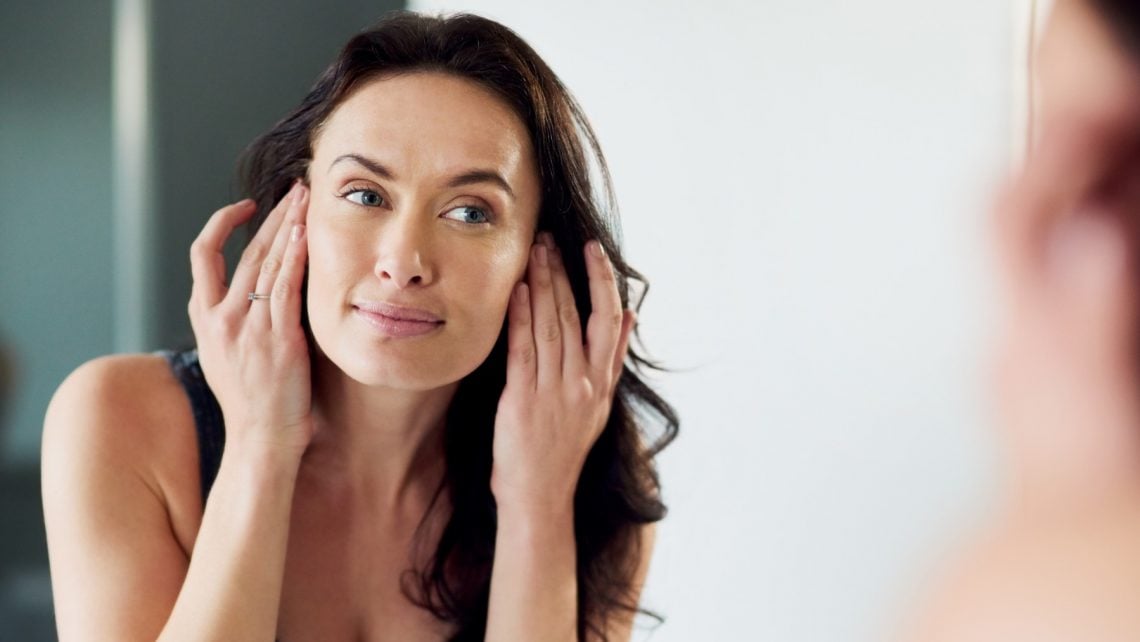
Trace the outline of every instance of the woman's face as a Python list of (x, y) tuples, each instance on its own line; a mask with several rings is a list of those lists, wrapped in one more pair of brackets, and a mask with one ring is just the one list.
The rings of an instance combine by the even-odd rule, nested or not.
[[(307, 310), (314, 339), (326, 357), (352, 378), (364, 384), (418, 390), (444, 386), (469, 374), (488, 356), (502, 328), (513, 286), (522, 279), (535, 233), (540, 191), (534, 152), (524, 125), (505, 102), (475, 82), (440, 73), (421, 72), (374, 80), (360, 87), (334, 110), (315, 140), (308, 175), (311, 194), (307, 218), (308, 270)], [(358, 308), (385, 304), (427, 311), (443, 321), (401, 329)]]

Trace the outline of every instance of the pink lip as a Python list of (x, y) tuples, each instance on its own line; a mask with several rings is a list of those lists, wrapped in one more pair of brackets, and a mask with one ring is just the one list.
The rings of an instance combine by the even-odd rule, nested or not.
[(443, 321), (423, 321), (395, 318), (361, 309), (357, 306), (353, 312), (363, 320), (382, 333), (394, 337), (409, 337), (423, 335), (435, 331), (443, 326)]
[(391, 319), (427, 322), (443, 322), (441, 317), (425, 310), (394, 305), (385, 302), (359, 301), (354, 306), (362, 311), (387, 317)]

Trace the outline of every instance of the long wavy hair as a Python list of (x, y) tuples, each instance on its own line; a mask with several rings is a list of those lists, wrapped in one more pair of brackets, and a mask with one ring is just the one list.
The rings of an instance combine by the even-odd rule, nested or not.
[[(315, 136), (336, 107), (364, 82), (394, 74), (424, 71), (447, 73), (486, 86), (510, 105), (525, 125), (536, 152), (541, 189), (538, 229), (551, 232), (562, 253), (584, 330), (591, 311), (588, 280), (580, 248), (589, 238), (599, 239), (614, 265), (623, 306), (630, 307), (631, 281), (643, 285), (635, 309), (639, 310), (649, 283), (622, 259), (617, 209), (607, 165), (593, 131), (577, 101), (535, 51), (510, 29), (489, 19), (467, 14), (435, 17), (402, 11), (387, 14), (375, 25), (351, 38), (297, 107), (247, 147), (239, 164), (244, 192), (257, 201), (257, 212), (247, 225), (247, 243), (296, 178), (306, 178)], [(635, 327), (607, 423), (584, 463), (574, 498), (578, 591), (578, 630), (582, 640), (589, 633), (604, 641), (607, 621), (614, 615), (643, 613), (661, 622), (661, 617), (638, 606), (631, 586), (640, 552), (640, 527), (666, 516), (653, 459), (676, 436), (680, 422), (674, 409), (638, 376), (646, 369), (663, 370), (634, 346), (642, 341)], [(445, 433), (446, 472), (438, 493), (448, 492), (453, 509), (429, 564), (403, 573), (401, 585), (407, 597), (442, 620), (453, 623), (459, 631), (453, 640), (482, 640), (486, 625), (497, 520), (496, 506), (490, 487), (494, 418), (506, 380), (507, 323), (487, 359), (461, 381), (447, 413)], [(310, 355), (317, 354), (306, 313), (301, 320), (310, 344)]]

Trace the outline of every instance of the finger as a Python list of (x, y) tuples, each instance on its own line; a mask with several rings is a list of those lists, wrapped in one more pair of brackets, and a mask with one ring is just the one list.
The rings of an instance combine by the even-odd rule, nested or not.
[(219, 209), (210, 218), (191, 246), (190, 257), (193, 283), (192, 288), (192, 297), (208, 307), (213, 307), (223, 300), (227, 290), (225, 261), (222, 251), (225, 242), (237, 226), (247, 220), (256, 210), (254, 201), (247, 199)]
[(588, 358), (591, 369), (600, 374), (607, 373), (611, 367), (620, 336), (623, 320), (623, 310), (612, 263), (605, 255), (598, 240), (594, 239), (587, 243), (586, 252), (586, 261), (590, 290), (592, 310), (587, 326), (587, 346)]
[(636, 323), (636, 313), (632, 310), (626, 310), (623, 314), (623, 319), (620, 339), (615, 353), (611, 371), (611, 395), (613, 389), (617, 384), (620, 378), (628, 351), (629, 340), (632, 330)]
[(295, 329), (300, 330), (301, 306), (305, 304), (301, 299), (301, 290), (307, 256), (306, 218), (307, 208), (302, 205), (297, 220), (290, 227), (290, 235), (282, 265), (270, 298), (271, 322), (274, 331), (285, 336)]
[(529, 291), (537, 358), (537, 385), (539, 388), (557, 385), (561, 378), (562, 344), (560, 325), (554, 300), (548, 250), (544, 244), (538, 242), (532, 249), (532, 259), (528, 267)]
[(247, 296), (248, 292), (254, 291), (262, 265), (280, 228), (291, 201), (293, 189), (278, 203), (262, 223), (256, 234), (244, 250), (234, 273), (224, 305), (238, 309), (248, 309), (250, 302)]
[(582, 340), (580, 317), (563, 260), (551, 234), (545, 231), (540, 237), (542, 241), (547, 247), (552, 280), (553, 294), (559, 319), (562, 338), (562, 364), (563, 376), (571, 376), (584, 372), (586, 364)]
[(508, 386), (515, 386), (528, 391), (535, 389), (537, 378), (537, 356), (532, 324), (529, 289), (526, 283), (519, 283), (512, 294), (509, 306), (507, 382)]
[(260, 323), (271, 325), (272, 311), (272, 300), (276, 295), (275, 289), (292, 232), (292, 228), (299, 220), (305, 200), (305, 187), (298, 186), (292, 191), (292, 195), (288, 202), (288, 207), (258, 274), (256, 284), (252, 291), (271, 294), (269, 302), (251, 307), (249, 314), (251, 318)]

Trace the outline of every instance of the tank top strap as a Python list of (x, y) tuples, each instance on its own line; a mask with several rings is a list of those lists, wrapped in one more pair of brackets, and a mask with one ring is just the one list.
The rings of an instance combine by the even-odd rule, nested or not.
[(208, 386), (200, 367), (197, 348), (182, 351), (170, 350), (161, 350), (154, 352), (166, 358), (174, 374), (183, 387), (190, 401), (195, 421), (199, 451), (202, 500), (204, 506), (219, 470), (225, 441), (225, 432), (223, 416), (216, 398)]

